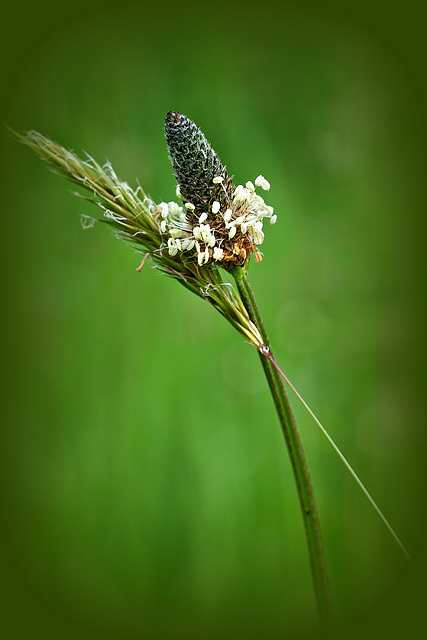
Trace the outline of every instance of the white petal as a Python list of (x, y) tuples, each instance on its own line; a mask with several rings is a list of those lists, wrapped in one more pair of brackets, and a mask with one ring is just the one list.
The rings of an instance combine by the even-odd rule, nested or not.
[(223, 255), (223, 249), (219, 247), (215, 247), (213, 254), (213, 256), (214, 260), (218, 261), (222, 259)]
[(171, 237), (176, 238), (180, 238), (185, 237), (186, 234), (185, 233), (182, 229), (175, 227), (173, 227), (169, 229), (169, 234), (170, 232)]
[(178, 248), (176, 245), (175, 241), (171, 238), (169, 238), (168, 241), (168, 251), (171, 256), (173, 256), (177, 254), (178, 252)]
[(232, 209), (228, 208), (225, 213), (224, 216), (224, 218), (225, 222), (229, 222), (232, 216)]
[(202, 240), (206, 243), (208, 243), (210, 238), (210, 229), (208, 225), (201, 225), (201, 228), (200, 226)]
[(178, 204), (173, 201), (172, 201), (168, 203), (169, 212), (171, 216), (176, 216), (179, 214), (180, 208)]
[(184, 238), (186, 239), (181, 240), (181, 246), (183, 251), (187, 251), (193, 248), (195, 244), (195, 242), (193, 239), (189, 238)]
[(264, 239), (264, 235), (262, 231), (255, 231), (253, 235), (253, 239), (255, 244), (258, 245), (262, 244)]
[(251, 195), (252, 195), (249, 189), (242, 187), (237, 193), (237, 188), (236, 190), (237, 194), (236, 192), (234, 196), (234, 201), (237, 202), (243, 202), (246, 200), (250, 199)]
[(161, 212), (161, 215), (163, 219), (166, 219), (168, 216), (169, 218), (169, 208), (167, 204), (163, 202), (158, 205), (158, 206)]
[(215, 214), (219, 212), (220, 208), (220, 203), (218, 201), (214, 201), (212, 205), (212, 213)]
[(261, 175), (260, 175), (256, 178), (255, 183), (255, 185), (262, 188), (262, 189), (267, 191), (270, 190), (270, 183)]

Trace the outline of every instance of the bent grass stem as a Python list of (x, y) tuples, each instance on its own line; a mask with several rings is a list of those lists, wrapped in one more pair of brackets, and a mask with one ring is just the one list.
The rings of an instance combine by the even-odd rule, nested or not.
[(255, 325), (263, 338), (264, 346), (259, 351), (261, 361), (278, 415), (289, 454), (294, 475), (305, 529), (315, 594), (320, 619), (323, 624), (330, 625), (332, 618), (332, 600), (327, 571), (326, 561), (318, 513), (307, 461), (299, 433), (281, 377), (273, 364), (271, 344), (263, 323), (254, 295), (250, 286), (246, 267), (236, 267), (231, 270), (244, 305), (251, 320)]

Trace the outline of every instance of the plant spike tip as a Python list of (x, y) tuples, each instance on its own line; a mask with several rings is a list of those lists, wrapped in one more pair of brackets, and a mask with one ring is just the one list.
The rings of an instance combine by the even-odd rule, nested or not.
[(221, 206), (228, 205), (232, 198), (232, 180), (226, 169), (200, 129), (186, 116), (174, 111), (168, 111), (165, 120), (165, 135), (169, 151), (170, 158), (183, 201), (192, 203), (195, 208), (195, 215), (199, 216), (206, 211), (210, 211), (214, 201), (220, 202)]

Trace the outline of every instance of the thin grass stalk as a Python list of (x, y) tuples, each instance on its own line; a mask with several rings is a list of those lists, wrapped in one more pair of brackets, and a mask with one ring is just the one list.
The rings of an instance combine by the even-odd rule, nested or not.
[(332, 601), (327, 570), (326, 560), (317, 507), (307, 461), (297, 425), (281, 378), (270, 360), (273, 356), (270, 341), (263, 322), (252, 290), (247, 275), (247, 269), (243, 267), (237, 267), (231, 270), (244, 305), (251, 320), (258, 329), (263, 339), (264, 347), (258, 350), (262, 366), (273, 398), (289, 454), (297, 488), (302, 515), (304, 523), (317, 606), (320, 619), (325, 626), (330, 626), (332, 619)]

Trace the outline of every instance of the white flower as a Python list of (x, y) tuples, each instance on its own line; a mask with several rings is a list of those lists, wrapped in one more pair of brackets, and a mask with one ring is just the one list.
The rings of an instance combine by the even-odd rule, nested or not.
[(216, 246), (213, 252), (213, 256), (214, 260), (219, 261), (222, 259), (223, 255), (224, 252), (222, 248)]
[(239, 202), (244, 202), (245, 200), (249, 200), (252, 194), (251, 194), (250, 190), (240, 185), (239, 184), (234, 193), (234, 202), (238, 203)]
[[(239, 239), (248, 234), (251, 241), (257, 246), (262, 244), (264, 240), (263, 223), (267, 217), (272, 225), (276, 223), (278, 217), (274, 213), (274, 208), (266, 204), (261, 196), (256, 193), (255, 188), (260, 187), (266, 191), (270, 189), (270, 183), (260, 174), (253, 183), (249, 180), (243, 185), (237, 185), (233, 192), (232, 199), (225, 211), (221, 211), (221, 205), (218, 200), (212, 201), (211, 210), (201, 212), (198, 221), (188, 215), (196, 211), (196, 207), (190, 202), (181, 202), (181, 206), (175, 202), (161, 203), (157, 206), (153, 204), (151, 212), (153, 218), (157, 223), (160, 234), (167, 234), (167, 250), (170, 256), (183, 252), (191, 252), (199, 265), (203, 266), (213, 260), (220, 263), (224, 260), (224, 255), (230, 251), (230, 247), (222, 248), (222, 242), (228, 237), (231, 241), (237, 234)], [(223, 185), (225, 178), (219, 175), (212, 178), (212, 184)], [(220, 225), (218, 215), (222, 217)], [(177, 195), (182, 196), (177, 190)]]
[(215, 214), (219, 212), (220, 208), (220, 203), (218, 201), (214, 201), (212, 205), (212, 213)]
[(168, 205), (164, 202), (161, 202), (158, 206), (158, 207), (160, 210), (162, 218), (165, 219), (169, 217), (169, 209)]
[(224, 216), (224, 220), (226, 223), (229, 222), (232, 216), (232, 209), (228, 208), (225, 213)]
[(195, 243), (194, 239), (190, 238), (184, 238), (186, 239), (182, 239), (180, 243), (181, 243), (182, 251), (186, 251), (190, 250), (194, 247)]
[(257, 232), (253, 237), (254, 242), (257, 246), (262, 244), (264, 240), (264, 235), (262, 231), (261, 232)]
[(252, 213), (245, 215), (245, 222), (249, 225), (254, 223), (257, 219), (257, 215)]
[(264, 234), (262, 230), (263, 229), (258, 229), (254, 228), (253, 233), (253, 240), (255, 244), (255, 245), (259, 245), (263, 243), (264, 239)]
[(171, 256), (175, 256), (178, 252), (178, 248), (176, 244), (176, 242), (173, 238), (169, 238), (168, 241), (168, 251)]
[(180, 209), (181, 209), (177, 203), (173, 201), (172, 201), (168, 203), (168, 207), (170, 215), (176, 217), (180, 213)]
[(203, 225), (204, 224), (200, 225), (200, 229), (201, 239), (206, 243), (208, 243), (210, 239), (210, 228), (209, 224)]
[(262, 189), (266, 191), (270, 190), (270, 183), (261, 175), (260, 175), (256, 178), (255, 183), (255, 185), (262, 188)]
[(199, 252), (197, 257), (198, 263), (201, 267), (202, 264), (206, 264), (209, 260), (210, 256), (208, 248), (207, 248), (203, 251)]
[(175, 227), (173, 227), (169, 229), (170, 236), (175, 239), (184, 237), (186, 235), (184, 231), (182, 229)]

